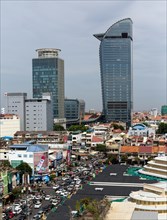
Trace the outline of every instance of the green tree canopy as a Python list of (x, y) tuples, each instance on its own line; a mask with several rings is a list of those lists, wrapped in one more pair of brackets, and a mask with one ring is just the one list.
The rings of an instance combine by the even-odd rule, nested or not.
[(167, 133), (167, 123), (160, 123), (158, 127), (157, 134), (163, 134)]
[(87, 127), (86, 126), (81, 124), (82, 125), (71, 125), (68, 130), (71, 131), (79, 131), (79, 130), (83, 132), (87, 130)]
[(13, 193), (14, 198), (18, 198), (21, 193), (21, 187), (17, 187), (12, 190), (12, 195)]
[(31, 175), (32, 173), (32, 168), (29, 166), (30, 165), (25, 162), (23, 162), (15, 168), (17, 169), (17, 170), (21, 172), (21, 174), (23, 174), (27, 173)]
[(104, 144), (97, 144), (96, 149), (98, 151), (102, 152), (106, 152), (106, 145)]
[(123, 131), (124, 129), (125, 128), (121, 125), (114, 123), (110, 125), (112, 126), (110, 127), (113, 127), (115, 129), (119, 129)]
[(59, 124), (54, 124), (53, 129), (55, 131), (64, 131), (65, 130), (63, 126)]
[(0, 167), (11, 168), (13, 166), (11, 166), (9, 161), (7, 160), (2, 160), (4, 161), (0, 161)]

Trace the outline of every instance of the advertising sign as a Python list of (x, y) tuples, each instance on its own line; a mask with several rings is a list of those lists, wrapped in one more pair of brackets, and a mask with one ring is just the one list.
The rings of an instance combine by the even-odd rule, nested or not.
[(35, 174), (40, 174), (47, 173), (48, 171), (48, 152), (35, 152), (34, 155), (34, 170)]

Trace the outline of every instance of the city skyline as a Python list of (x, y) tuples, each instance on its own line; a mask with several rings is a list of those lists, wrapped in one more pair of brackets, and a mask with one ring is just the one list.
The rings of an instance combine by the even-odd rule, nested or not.
[(129, 17), (133, 20), (133, 28), (134, 42), (133, 46), (134, 78), (134, 110), (148, 110), (154, 107), (160, 109), (161, 105), (166, 104), (166, 79), (166, 1), (139, 1), (114, 1), (110, 2), (104, 1), (92, 1), (88, 2), (84, 1), (78, 2), (69, 1), (61, 2), (57, 1), (53, 2), (49, 1), (29, 2), (9, 1), (11, 2), (1, 2), (1, 107), (5, 107), (4, 100), (4, 92), (28, 92), (28, 97), (32, 98), (32, 69), (31, 60), (36, 57), (35, 49), (40, 48), (61, 48), (60, 58), (64, 59), (65, 67), (65, 97), (81, 99), (85, 100), (86, 104), (86, 110), (95, 109), (102, 112), (102, 100), (100, 80), (99, 59), (99, 42), (94, 39), (93, 34), (103, 32), (115, 22), (124, 18)]

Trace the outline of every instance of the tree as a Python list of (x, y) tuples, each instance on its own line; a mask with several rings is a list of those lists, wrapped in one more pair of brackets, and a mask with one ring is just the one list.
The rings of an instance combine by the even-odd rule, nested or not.
[(21, 193), (21, 187), (17, 187), (12, 190), (12, 195), (13, 193), (14, 198), (18, 198)]
[(81, 124), (82, 125), (71, 125), (68, 130), (71, 131), (79, 131), (79, 130), (83, 132), (87, 130), (87, 127), (86, 126)]
[(64, 131), (65, 130), (63, 126), (59, 124), (54, 124), (53, 129), (55, 131)]
[(21, 174), (29, 173), (27, 174), (31, 175), (32, 173), (32, 168), (29, 166), (30, 165), (25, 162), (23, 162), (15, 168), (19, 171), (20, 171)]
[(160, 123), (158, 127), (157, 134), (163, 134), (167, 133), (167, 123)]
[(96, 149), (98, 151), (102, 152), (106, 152), (106, 145), (104, 144), (97, 144)]
[(119, 129), (123, 131), (124, 129), (125, 128), (121, 125), (113, 123), (112, 125), (111, 123), (111, 127), (113, 127), (115, 129)]
[(118, 164), (117, 163), (119, 162), (118, 157), (117, 155), (109, 155), (107, 160), (106, 163)]
[(150, 127), (148, 123), (147, 122), (143, 122), (144, 125), (148, 127)]
[(2, 160), (4, 161), (0, 161), (0, 167), (2, 167), (3, 169), (3, 167), (7, 168), (11, 168), (13, 166), (11, 166), (9, 161), (7, 160)]

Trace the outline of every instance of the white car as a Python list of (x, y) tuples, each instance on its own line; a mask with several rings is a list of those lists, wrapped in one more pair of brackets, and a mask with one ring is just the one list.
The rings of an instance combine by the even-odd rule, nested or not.
[(58, 185), (54, 185), (53, 188), (54, 189), (56, 190), (60, 188), (59, 187)]
[(50, 195), (46, 195), (45, 198), (45, 200), (50, 200), (51, 198), (51, 196)]
[(42, 202), (37, 201), (35, 205), (34, 204), (34, 208), (40, 208), (42, 204), (40, 203)]
[(22, 211), (22, 210), (19, 206), (16, 206), (13, 211), (13, 214), (18, 215), (16, 214), (20, 214)]
[(58, 200), (54, 199), (53, 201), (52, 199), (52, 205), (56, 206), (58, 204)]
[(2, 213), (2, 219), (6, 219), (6, 214), (4, 213)]

